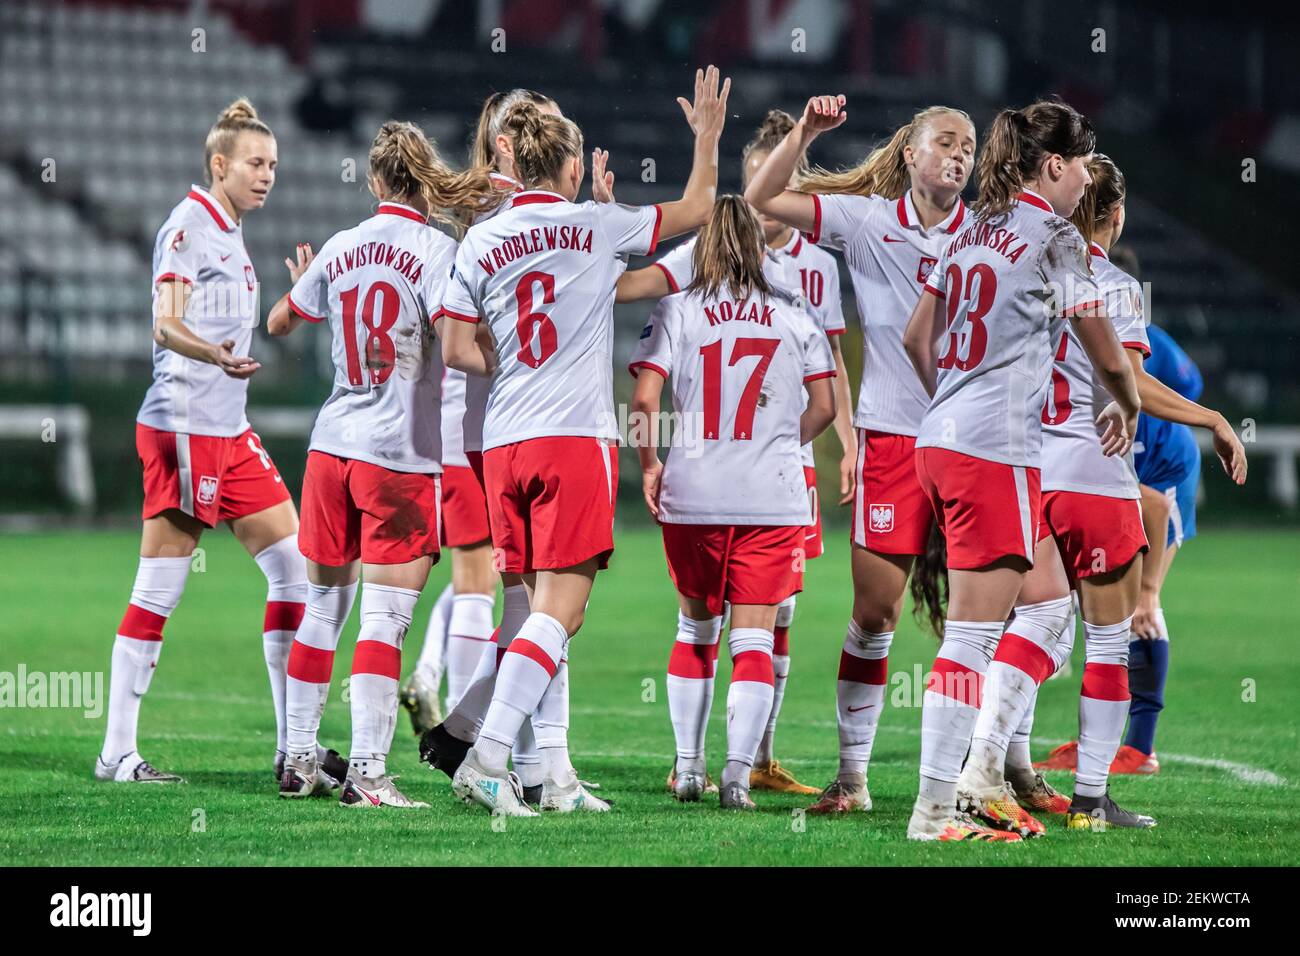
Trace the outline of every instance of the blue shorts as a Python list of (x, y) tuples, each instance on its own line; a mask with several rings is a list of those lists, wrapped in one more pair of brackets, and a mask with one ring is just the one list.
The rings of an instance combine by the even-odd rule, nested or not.
[(1183, 543), (1196, 535), (1196, 502), (1200, 477), (1199, 463), (1174, 483), (1162, 482), (1148, 486), (1165, 495), (1170, 505), (1170, 514), (1166, 545), (1181, 547)]

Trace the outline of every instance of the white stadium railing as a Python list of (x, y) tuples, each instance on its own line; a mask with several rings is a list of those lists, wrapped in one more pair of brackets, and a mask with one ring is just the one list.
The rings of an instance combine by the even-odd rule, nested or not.
[[(58, 488), (81, 514), (90, 514), (95, 505), (95, 487), (88, 440), (91, 425), (89, 413), (82, 405), (0, 405), (0, 440), (27, 440), (54, 443), (58, 452)], [(1300, 505), (1300, 478), (1297, 467), (1300, 456), (1300, 426), (1267, 426), (1256, 428), (1245, 448), (1256, 469), (1261, 458), (1269, 458), (1268, 492), (1272, 500), (1290, 510)], [(261, 438), (282, 437), (307, 438), (317, 415), (314, 408), (285, 406), (251, 407), (248, 418)], [(1197, 441), (1204, 455), (1212, 452), (1211, 436), (1202, 430), (1197, 430)]]

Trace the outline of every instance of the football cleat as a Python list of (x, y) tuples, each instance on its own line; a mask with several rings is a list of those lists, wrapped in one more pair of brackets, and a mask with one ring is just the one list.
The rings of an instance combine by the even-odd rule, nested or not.
[(317, 772), (320, 779), (331, 789), (336, 789), (342, 786), (347, 776), (349, 768), (349, 762), (336, 751), (317, 746)]
[(433, 727), (422, 735), (419, 745), (419, 758), (434, 768), (441, 770), (449, 777), (453, 778), (472, 745), (455, 737), (445, 730), (444, 725), (440, 723)]
[(511, 771), (503, 776), (490, 775), (479, 763), (476, 755), (471, 751), (459, 764), (452, 779), (453, 792), (466, 804), (479, 804), (493, 813), (508, 816), (530, 817), (537, 816), (537, 812), (528, 807), (523, 799), (522, 786), (517, 775)]
[(1025, 810), (1018, 802), (1011, 786), (1005, 783), (999, 789), (981, 794), (958, 790), (957, 810), (966, 812), (978, 822), (992, 829), (1016, 833), (1024, 839), (1045, 835), (1046, 827)]
[(300, 798), (328, 792), (333, 787), (319, 772), (317, 760), (312, 757), (295, 757), (287, 757), (283, 764), (283, 768), (279, 785), (279, 796), (283, 798)]
[(1019, 833), (989, 828), (962, 811), (918, 797), (908, 823), (907, 836), (908, 840), (943, 842), (1018, 842), (1022, 839)]
[(751, 770), (749, 788), (785, 793), (804, 795), (813, 795), (819, 792), (816, 788), (805, 785), (797, 781), (790, 772), (780, 765), (779, 761), (773, 759), (765, 764), (756, 764)]
[(1129, 745), (1122, 745), (1109, 769), (1109, 774), (1138, 775), (1151, 775), (1159, 772), (1159, 763), (1154, 753), (1149, 755)]
[(536, 808), (540, 805), (544, 792), (544, 788), (543, 784), (531, 785), (521, 785), (521, 790), (524, 802), (531, 807)]
[[(667, 778), (666, 785), (666, 789), (671, 793), (676, 794), (676, 786), (677, 772), (676, 763), (674, 760), (674, 764)], [(719, 794), (719, 788), (716, 784), (706, 772), (704, 787), (701, 793), (705, 795)]]
[(339, 800), (341, 805), (375, 808), (386, 806), (401, 808), (428, 808), (430, 804), (412, 800), (399, 790), (394, 783), (395, 777), (386, 774), (376, 778), (363, 775), (359, 770), (349, 767)]
[(708, 781), (707, 775), (696, 771), (684, 771), (679, 774), (675, 774), (672, 783), (672, 791), (674, 798), (680, 802), (698, 802), (703, 794), (707, 791)]
[(609, 803), (596, 797), (589, 792), (580, 780), (575, 778), (570, 786), (562, 786), (553, 782), (549, 778), (543, 782), (541, 798), (539, 804), (541, 811), (568, 813), (578, 811), (607, 812), (612, 808)]
[(1074, 795), (1066, 817), (1066, 824), (1069, 829), (1100, 831), (1115, 828), (1149, 829), (1157, 825), (1155, 818), (1123, 809), (1116, 804), (1107, 792), (1103, 797), (1087, 797)]
[(278, 782), (283, 776), (286, 759), (286, 755), (285, 751), (277, 750), (274, 759), (274, 770), (276, 777)]
[(873, 804), (865, 782), (858, 788), (837, 778), (823, 790), (818, 800), (808, 808), (807, 813), (822, 815), (846, 813), (856, 811), (870, 811)]
[(757, 810), (756, 804), (750, 799), (748, 791), (742, 784), (736, 782), (727, 785), (720, 790), (720, 805), (722, 809), (745, 810)]
[(97, 780), (116, 782), (165, 784), (170, 783), (185, 783), (184, 779), (176, 774), (159, 771), (142, 758), (137, 751), (132, 751), (114, 764), (107, 764), (97, 756), (94, 774)]
[(399, 688), (399, 698), (403, 707), (408, 711), (415, 736), (421, 736), (443, 721), (436, 685), (431, 686), (418, 669), (409, 675)]
[(1017, 801), (1024, 808), (1029, 811), (1062, 816), (1068, 812), (1070, 804), (1069, 798), (1055, 790), (1045, 779), (1041, 772), (1035, 772), (1033, 786), (1022, 790), (1013, 786)]
[(1077, 764), (1077, 757), (1078, 745), (1076, 741), (1071, 741), (1054, 748), (1043, 761), (1034, 762), (1031, 766), (1035, 769), (1075, 771)]

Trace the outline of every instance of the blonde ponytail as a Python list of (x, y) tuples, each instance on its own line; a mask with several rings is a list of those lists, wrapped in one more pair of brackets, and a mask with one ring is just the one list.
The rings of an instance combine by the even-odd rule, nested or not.
[(915, 147), (919, 144), (922, 132), (928, 128), (932, 121), (943, 115), (957, 115), (970, 122), (969, 116), (962, 110), (945, 106), (931, 106), (915, 114), (910, 122), (897, 129), (887, 142), (873, 150), (862, 163), (849, 169), (832, 172), (819, 167), (800, 177), (797, 189), (807, 193), (836, 193), (868, 196), (878, 195), (891, 200), (901, 198), (910, 186), (908, 170), (903, 154), (904, 148), (909, 145)]
[(256, 110), (247, 98), (241, 96), (225, 108), (209, 131), (206, 138), (204, 163), (205, 183), (210, 186), (212, 182), (211, 163), (214, 156), (219, 154), (228, 156), (232, 153), (239, 134), (245, 132), (252, 132), (273, 137), (270, 127), (259, 118)]
[(743, 301), (756, 292), (768, 297), (773, 292), (763, 272), (765, 252), (762, 229), (753, 211), (741, 196), (728, 194), (717, 198), (709, 220), (699, 232), (693, 252), (694, 279), (687, 288), (709, 298), (728, 289)]
[(523, 100), (509, 107), (502, 120), (501, 133), (509, 137), (513, 145), (515, 169), (519, 180), (525, 187), (533, 188), (541, 183), (557, 181), (565, 162), (583, 153), (583, 136), (577, 125), (567, 118), (543, 114), (534, 102)]
[(502, 133), (503, 120), (508, 110), (519, 102), (530, 102), (537, 106), (554, 105), (554, 101), (544, 94), (530, 89), (518, 88), (505, 92), (497, 92), (488, 96), (484, 102), (470, 149), (470, 165), (496, 169), (497, 165), (495, 138)]
[(388, 121), (381, 126), (373, 142), (369, 156), (372, 193), (375, 179), (384, 187), (388, 196), (375, 196), (400, 201), (421, 197), (431, 218), (459, 229), (476, 213), (493, 208), (505, 198), (505, 194), (494, 187), (486, 167), (477, 166), (458, 174), (444, 162), (434, 145), (417, 125), (408, 122)]

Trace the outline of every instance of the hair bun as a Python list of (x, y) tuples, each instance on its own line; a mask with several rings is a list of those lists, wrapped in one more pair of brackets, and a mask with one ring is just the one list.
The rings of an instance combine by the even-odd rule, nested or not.
[(769, 110), (758, 130), (759, 138), (776, 137), (784, 138), (794, 127), (796, 122), (793, 116), (783, 110), (774, 108)]
[(245, 97), (240, 97), (227, 106), (221, 113), (217, 121), (218, 125), (231, 125), (258, 120), (258, 114), (251, 102)]

